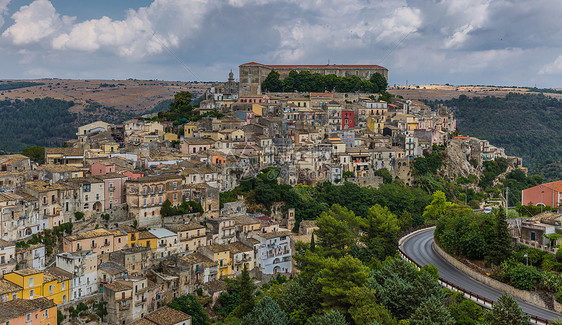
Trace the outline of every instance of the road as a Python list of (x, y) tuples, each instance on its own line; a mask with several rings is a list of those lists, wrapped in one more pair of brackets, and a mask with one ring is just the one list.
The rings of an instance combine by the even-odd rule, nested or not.
[[(402, 249), (406, 255), (416, 262), (421, 265), (432, 264), (438, 268), (440, 277), (464, 289), (471, 291), (495, 302), (502, 292), (493, 288), (489, 287), (482, 283), (466, 275), (444, 260), (441, 256), (437, 254), (433, 248), (433, 239), (434, 227), (430, 230), (416, 234), (402, 244)], [(551, 320), (562, 318), (561, 314), (518, 300), (519, 304), (523, 311), (529, 314)]]

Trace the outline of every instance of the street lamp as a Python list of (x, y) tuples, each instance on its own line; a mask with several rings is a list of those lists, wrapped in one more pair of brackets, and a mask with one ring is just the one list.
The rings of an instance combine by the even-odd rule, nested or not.
[(528, 268), (528, 254), (524, 254), (524, 256), (526, 259), (526, 265)]

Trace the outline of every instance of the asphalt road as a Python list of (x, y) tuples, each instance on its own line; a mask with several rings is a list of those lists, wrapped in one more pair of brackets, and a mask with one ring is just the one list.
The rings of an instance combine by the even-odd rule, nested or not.
[[(434, 227), (430, 230), (416, 234), (403, 243), (402, 248), (405, 254), (420, 265), (433, 264), (438, 268), (440, 277), (464, 289), (468, 290), (491, 300), (496, 301), (502, 292), (493, 288), (489, 287), (482, 283), (466, 275), (447, 262), (439, 255), (435, 252), (432, 245), (433, 239)], [(529, 314), (551, 320), (562, 318), (561, 314), (518, 300), (519, 304), (523, 311)]]

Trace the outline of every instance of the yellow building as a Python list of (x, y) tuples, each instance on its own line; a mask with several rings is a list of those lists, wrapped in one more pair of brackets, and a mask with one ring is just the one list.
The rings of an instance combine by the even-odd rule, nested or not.
[(178, 135), (174, 133), (165, 133), (164, 136), (164, 141), (177, 141), (178, 139)]
[(197, 133), (197, 124), (195, 123), (188, 123), (184, 124), (184, 137), (189, 138), (196, 136), (193, 134)]
[(150, 248), (154, 252), (157, 248), (157, 237), (147, 231), (140, 231), (130, 226), (122, 226), (121, 229), (127, 233), (128, 239), (128, 247), (137, 247), (141, 246)]
[(68, 301), (70, 298), (70, 281), (73, 275), (57, 267), (52, 267), (43, 272), (30, 268), (15, 271), (4, 275), (5, 280), (20, 287), (15, 297), (13, 293), (8, 297), (9, 301), (15, 298), (32, 299), (39, 297), (44, 297), (49, 299), (58, 304)]
[(116, 153), (118, 150), (119, 146), (115, 141), (107, 140), (106, 141), (102, 141), (100, 144), (100, 148), (105, 154)]
[(217, 264), (218, 270), (218, 276), (219, 278), (231, 276), (232, 272), (232, 262), (230, 248), (226, 245), (215, 244), (199, 248), (198, 252), (210, 259)]
[(18, 298), (28, 299), (32, 299), (43, 296), (42, 292), (44, 280), (43, 272), (32, 268), (28, 268), (26, 269), (18, 270), (4, 275), (4, 279), (5, 279), (23, 288), (18, 293)]
[(291, 105), (291, 104), (297, 107), (310, 107), (310, 100), (307, 98), (294, 98), (288, 100), (288, 104)]
[(49, 299), (58, 304), (66, 302), (71, 298), (70, 293), (70, 281), (72, 278), (72, 274), (64, 270), (57, 267), (52, 267), (45, 270), (44, 273), (43, 296)]

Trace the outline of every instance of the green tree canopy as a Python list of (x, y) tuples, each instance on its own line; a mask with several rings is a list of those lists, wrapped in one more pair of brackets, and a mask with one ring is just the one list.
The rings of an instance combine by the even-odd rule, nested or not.
[(243, 318), (243, 325), (286, 325), (290, 324), (290, 319), (286, 312), (282, 310), (276, 302), (272, 300), (269, 296), (265, 296), (259, 301), (252, 311)]
[(195, 296), (191, 295), (184, 295), (175, 299), (167, 305), (170, 307), (183, 312), (191, 316), (193, 325), (209, 325), (210, 323), (207, 313), (203, 309), (200, 303)]
[(22, 154), (28, 157), (33, 161), (39, 164), (43, 164), (45, 161), (45, 148), (40, 146), (31, 146), (31, 147), (23, 149)]
[(492, 309), (487, 313), (485, 318), (489, 325), (530, 325), (530, 320), (529, 316), (524, 313), (519, 306), (516, 300), (509, 294), (504, 292), (498, 299), (494, 304)]

